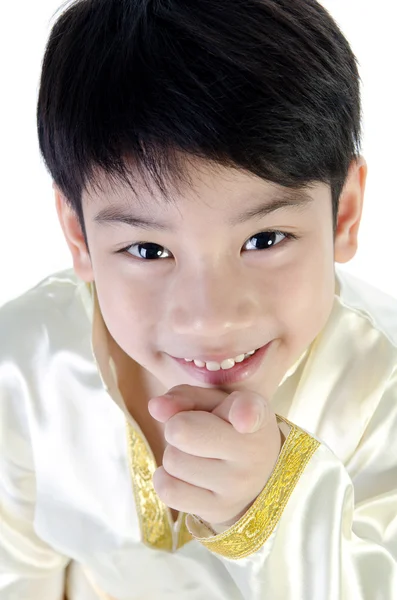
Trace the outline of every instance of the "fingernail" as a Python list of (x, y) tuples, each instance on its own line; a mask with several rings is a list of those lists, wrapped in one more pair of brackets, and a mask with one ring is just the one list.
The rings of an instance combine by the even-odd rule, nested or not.
[(267, 406), (265, 407), (262, 402), (260, 403), (259, 412), (255, 423), (254, 430), (255, 431), (257, 431), (260, 427), (264, 425), (267, 417)]
[(259, 428), (262, 422), (263, 415), (261, 413), (257, 418), (254, 426), (252, 432), (256, 432)]

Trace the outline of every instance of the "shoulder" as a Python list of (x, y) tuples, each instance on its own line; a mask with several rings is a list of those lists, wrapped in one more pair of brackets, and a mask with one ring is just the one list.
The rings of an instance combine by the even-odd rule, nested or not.
[(2, 458), (2, 468), (21, 468), (33, 471), (33, 459), (31, 449), (31, 420), (32, 408), (39, 395), (37, 391), (40, 387), (42, 369), (47, 369), (48, 361), (42, 359), (50, 343), (51, 331), (58, 323), (62, 323), (62, 315), (76, 288), (77, 281), (70, 269), (48, 277), (19, 296), (0, 306), (0, 454)]
[(53, 331), (66, 331), (76, 320), (77, 315), (81, 321), (81, 316), (85, 311), (88, 318), (88, 307), (86, 298), (89, 293), (86, 283), (79, 280), (72, 269), (66, 269), (50, 275), (22, 294), (6, 303), (0, 307), (0, 360), (11, 353), (27, 351), (32, 354), (35, 343), (48, 338)]
[(66, 269), (51, 274), (23, 293), (7, 302), (0, 307), (0, 317), (3, 321), (8, 317), (18, 313), (22, 316), (26, 314), (37, 317), (41, 314), (45, 314), (49, 309), (55, 310), (71, 300), (75, 296), (76, 290), (84, 284), (76, 275), (72, 269)]
[(337, 299), (342, 309), (364, 322), (369, 330), (372, 329), (374, 334), (378, 334), (379, 338), (382, 338), (390, 344), (390, 350), (397, 349), (397, 299), (391, 296), (365, 281), (341, 269), (337, 269), (336, 273), (339, 290)]
[(7, 452), (24, 454), (24, 465), (30, 461), (29, 441), (33, 431), (41, 422), (45, 413), (52, 414), (58, 388), (65, 387), (66, 375), (71, 379), (74, 365), (79, 363), (79, 358), (89, 361), (91, 326), (89, 316), (89, 287), (79, 279), (71, 268), (50, 275), (22, 294), (0, 307), (0, 423), (0, 441), (8, 448)]
[(59, 378), (62, 365), (67, 365), (69, 357), (89, 356), (89, 349), (91, 326), (89, 315), (89, 291), (86, 284), (77, 278), (72, 268), (50, 275), (33, 287), (0, 307), (0, 395), (3, 406), (10, 415), (24, 406), (26, 411), (36, 410), (45, 394), (50, 376)]

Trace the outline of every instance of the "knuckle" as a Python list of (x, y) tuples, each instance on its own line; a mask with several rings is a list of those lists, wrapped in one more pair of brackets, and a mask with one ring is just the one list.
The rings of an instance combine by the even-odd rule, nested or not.
[(172, 480), (170, 476), (162, 469), (158, 469), (156, 472), (156, 477), (155, 488), (157, 493), (163, 501), (167, 504), (171, 501), (172, 495)]
[(186, 394), (191, 388), (191, 386), (187, 384), (179, 384), (169, 389), (167, 393), (171, 395), (178, 394)]
[(163, 466), (166, 471), (171, 475), (175, 474), (177, 463), (178, 465), (179, 453), (175, 447), (168, 445), (164, 451), (163, 460)]
[(182, 445), (186, 442), (188, 438), (187, 429), (187, 419), (185, 413), (182, 412), (175, 415), (167, 422), (164, 430), (164, 434), (166, 441), (170, 444), (174, 446)]

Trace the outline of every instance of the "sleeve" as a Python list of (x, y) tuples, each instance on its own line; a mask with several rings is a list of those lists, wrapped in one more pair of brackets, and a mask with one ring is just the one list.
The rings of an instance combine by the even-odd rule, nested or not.
[[(28, 411), (30, 403), (29, 384), (21, 373), (10, 354), (6, 357), (0, 357), (0, 596), (1, 600), (62, 600), (64, 596), (64, 576), (68, 558), (56, 552), (37, 536), (34, 525), (36, 484), (33, 453), (30, 440)], [(0, 334), (2, 344), (6, 343), (7, 337)], [(0, 333), (4, 334), (4, 328), (0, 326)]]
[(187, 526), (192, 535), (210, 551), (217, 554), (246, 600), (261, 600), (267, 598), (290, 600), (397, 600), (397, 373), (395, 372), (388, 384), (349, 464), (345, 465), (323, 443), (288, 421), (290, 430), (271, 477), (263, 490), (246, 514), (229, 529), (217, 535), (191, 514), (187, 516)]

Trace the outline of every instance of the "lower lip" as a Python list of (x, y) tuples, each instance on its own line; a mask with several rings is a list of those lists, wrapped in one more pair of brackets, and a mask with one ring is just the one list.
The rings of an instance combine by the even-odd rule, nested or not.
[(230, 369), (225, 370), (221, 369), (217, 371), (210, 371), (203, 367), (197, 367), (193, 362), (188, 362), (183, 359), (172, 357), (187, 373), (202, 382), (215, 386), (231, 384), (243, 381), (251, 377), (257, 371), (263, 360), (271, 343), (259, 349), (251, 356), (240, 363), (235, 363), (235, 366)]

